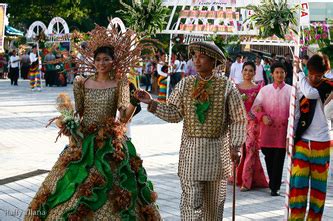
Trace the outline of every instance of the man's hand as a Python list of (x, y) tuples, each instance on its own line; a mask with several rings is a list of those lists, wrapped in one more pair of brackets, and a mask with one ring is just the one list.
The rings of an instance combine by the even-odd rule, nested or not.
[(232, 149), (230, 153), (230, 155), (232, 162), (236, 164), (237, 165), (239, 164), (241, 156), (240, 149), (241, 148), (235, 148), (237, 149)]
[(264, 116), (263, 116), (262, 120), (264, 124), (264, 125), (269, 126), (272, 124), (272, 120), (266, 115)]
[(140, 101), (141, 102), (148, 104), (152, 101), (152, 97), (151, 96), (147, 91), (143, 90), (136, 90), (134, 93), (134, 97)]

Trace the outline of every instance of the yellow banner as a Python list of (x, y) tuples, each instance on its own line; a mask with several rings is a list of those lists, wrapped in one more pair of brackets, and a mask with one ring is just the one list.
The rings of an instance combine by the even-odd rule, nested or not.
[(4, 4), (0, 4), (0, 52), (4, 52), (4, 44), (5, 26), (4, 21), (5, 23), (6, 7), (8, 5)]

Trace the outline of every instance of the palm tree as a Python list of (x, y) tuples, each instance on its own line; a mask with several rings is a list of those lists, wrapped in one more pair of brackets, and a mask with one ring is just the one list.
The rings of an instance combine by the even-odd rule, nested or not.
[(169, 14), (169, 9), (162, 5), (162, 0), (132, 0), (132, 5), (129, 5), (120, 0), (121, 5), (126, 9), (118, 11), (123, 19), (131, 29), (132, 29), (136, 32), (141, 34), (147, 37), (153, 36), (159, 32), (163, 29), (166, 23), (166, 18)]

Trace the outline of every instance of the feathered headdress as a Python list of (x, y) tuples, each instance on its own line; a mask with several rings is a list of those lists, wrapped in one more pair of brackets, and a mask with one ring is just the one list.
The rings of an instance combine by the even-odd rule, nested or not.
[(135, 67), (140, 60), (140, 56), (142, 48), (136, 36), (135, 32), (129, 29), (123, 33), (117, 29), (118, 28), (110, 24), (111, 28), (109, 29), (97, 25), (94, 29), (87, 34), (91, 37), (86, 42), (86, 47), (81, 47), (78, 45), (74, 46), (77, 50), (81, 56), (75, 56), (74, 61), (79, 64), (79, 68), (78, 72), (89, 72), (94, 73), (96, 72), (96, 68), (94, 64), (94, 52), (100, 47), (106, 46), (110, 46), (114, 48), (114, 55), (113, 66), (117, 79), (121, 78), (124, 74), (128, 73), (131, 67)]

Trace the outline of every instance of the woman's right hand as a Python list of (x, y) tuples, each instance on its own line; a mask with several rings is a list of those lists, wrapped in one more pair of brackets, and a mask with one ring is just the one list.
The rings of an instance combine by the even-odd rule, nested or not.
[(134, 97), (140, 101), (141, 102), (148, 104), (152, 101), (152, 97), (151, 96), (147, 91), (143, 90), (136, 90), (134, 93)]

